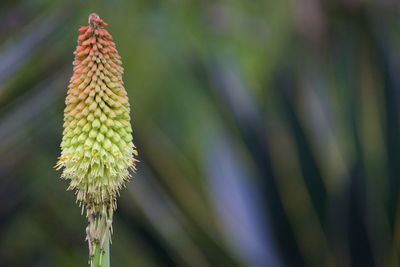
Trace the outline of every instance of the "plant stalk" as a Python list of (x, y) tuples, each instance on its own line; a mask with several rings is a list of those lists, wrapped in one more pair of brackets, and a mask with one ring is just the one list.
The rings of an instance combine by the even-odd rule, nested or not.
[(96, 244), (94, 248), (94, 255), (91, 261), (90, 267), (110, 267), (110, 238), (109, 229), (106, 220), (105, 220), (101, 228), (101, 233), (105, 234), (105, 239), (104, 250), (103, 252), (101, 248), (102, 244), (102, 238), (100, 238), (99, 242), (96, 242)]

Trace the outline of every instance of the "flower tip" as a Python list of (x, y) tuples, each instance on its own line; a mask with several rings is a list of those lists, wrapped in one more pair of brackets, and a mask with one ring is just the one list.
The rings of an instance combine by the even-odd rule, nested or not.
[(105, 27), (109, 25), (101, 19), (96, 13), (92, 13), (89, 15), (88, 22), (89, 24), (94, 27)]

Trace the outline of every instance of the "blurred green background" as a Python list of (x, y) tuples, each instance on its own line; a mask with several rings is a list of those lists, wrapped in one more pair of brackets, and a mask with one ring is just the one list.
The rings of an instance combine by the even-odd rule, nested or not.
[(400, 158), (400, 3), (394, 0), (376, 1), (348, 0), (230, 0), (222, 1), (167, 0), (63, 1), (41, 0), (1, 0), (0, 5), (0, 266), (87, 266), (87, 246), (84, 240), (86, 222), (75, 202), (75, 194), (66, 191), (67, 184), (53, 168), (58, 157), (62, 131), (64, 102), (76, 44), (78, 26), (87, 24), (87, 15), (95, 11), (107, 22), (124, 62), (126, 88), (131, 101), (135, 143), (140, 153), (139, 170), (120, 197), (114, 220), (114, 232), (111, 259), (112, 266), (145, 267), (157, 266), (206, 267), (355, 266), (399, 266), (400, 232), (399, 216)]

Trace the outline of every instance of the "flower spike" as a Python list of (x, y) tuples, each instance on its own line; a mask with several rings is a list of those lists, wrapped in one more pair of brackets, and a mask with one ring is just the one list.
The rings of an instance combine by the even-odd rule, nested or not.
[(129, 170), (135, 170), (137, 151), (132, 142), (132, 130), (130, 122), (130, 106), (122, 78), (124, 70), (122, 66), (121, 58), (110, 34), (105, 28), (108, 24), (103, 21), (97, 14), (93, 13), (89, 15), (88, 26), (80, 26), (79, 31), (78, 44), (74, 53), (73, 72), (68, 88), (64, 113), (64, 130), (61, 145), (61, 154), (56, 165), (56, 169), (63, 169), (62, 177), (70, 182), (68, 189), (76, 191), (77, 201), (86, 213), (89, 223), (87, 233), (90, 250), (103, 239), (96, 234), (101, 232), (104, 236), (108, 235), (111, 226), (105, 231), (100, 231), (100, 221), (112, 222), (112, 215), (116, 207), (116, 198), (120, 190), (131, 176)]

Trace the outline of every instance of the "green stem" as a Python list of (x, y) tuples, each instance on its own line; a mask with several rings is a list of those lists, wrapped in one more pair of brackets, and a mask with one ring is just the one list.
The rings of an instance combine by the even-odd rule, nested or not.
[[(101, 240), (95, 245), (93, 258), (91, 262), (91, 267), (110, 267), (110, 250), (109, 245), (110, 247), (109, 240), (109, 235), (108, 233), (105, 242), (104, 252), (101, 251)], [(103, 233), (110, 230), (107, 227), (107, 222), (105, 221), (102, 227), (101, 233)]]

